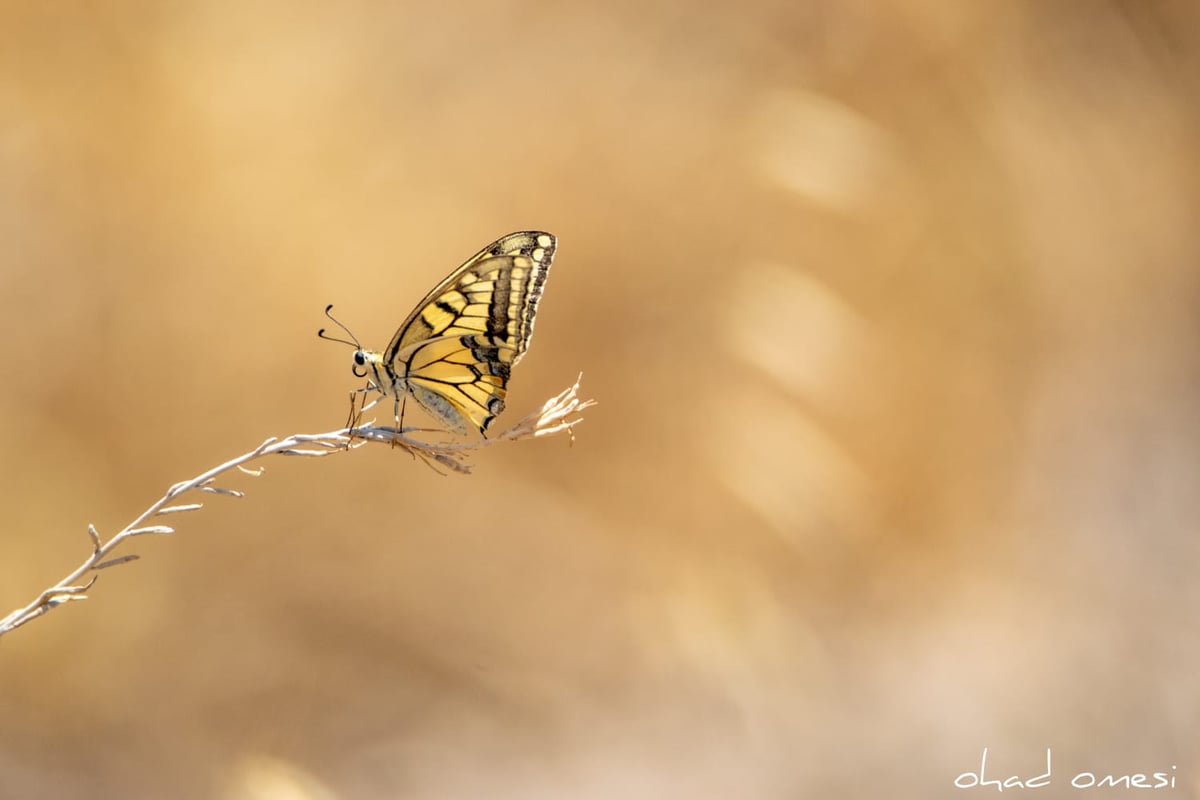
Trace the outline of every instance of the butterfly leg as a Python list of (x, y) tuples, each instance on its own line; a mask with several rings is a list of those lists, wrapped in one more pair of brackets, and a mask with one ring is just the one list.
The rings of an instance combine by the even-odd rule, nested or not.
[(354, 431), (358, 423), (362, 412), (356, 412), (358, 390), (350, 392), (350, 404), (349, 413), (344, 427), (348, 430), (348, 437), (347, 448), (353, 440), (354, 436)]
[(397, 446), (398, 441), (401, 429), (401, 397), (398, 393), (394, 401), (394, 427), (391, 445), (393, 447)]

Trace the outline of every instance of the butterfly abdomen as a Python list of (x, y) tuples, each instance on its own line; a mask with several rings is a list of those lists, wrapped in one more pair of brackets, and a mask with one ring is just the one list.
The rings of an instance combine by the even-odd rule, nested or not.
[[(432, 416), (450, 430), (462, 434), (467, 433), (472, 429), (466, 416), (458, 410), (448, 398), (438, 392), (426, 388), (418, 384), (409, 384), (407, 388), (417, 402)], [(484, 431), (496, 414), (491, 414), (481, 425), (480, 430)], [(500, 403), (502, 411), (503, 400)]]

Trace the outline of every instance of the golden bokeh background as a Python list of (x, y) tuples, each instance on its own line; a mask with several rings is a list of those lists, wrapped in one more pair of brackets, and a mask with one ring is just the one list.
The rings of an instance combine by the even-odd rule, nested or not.
[[(88, 599), (39, 619), (0, 640), (0, 798), (340, 799), (345, 798), (952, 798), (995, 794), (954, 787), (988, 747), (988, 778), (1040, 774), (1052, 749), (1054, 787), (1026, 792), (1063, 797), (1074, 774), (1167, 773), (1174, 797), (1200, 797), (1200, 551), (1194, 523), (1200, 516), (1200, 8), (1187, 2), (757, 2), (703, 6), (677, 1), (602, 4), (221, 2), (5, 3), (0, 10), (0, 267), (4, 524), (0, 532), (0, 613), (24, 604), (84, 558), (89, 521), (109, 536), (178, 482), (281, 434), (334, 430), (345, 419), (351, 352), (314, 337), (328, 302), (368, 345), (381, 346), (427, 288), (480, 246), (513, 229), (546, 228), (561, 239), (531, 348), (512, 385), (509, 416), (522, 415), (584, 373), (582, 394), (597, 399), (576, 437), (517, 443), (480, 452), (471, 476), (441, 476), (399, 452), (375, 446), (321, 460), (272, 459), (263, 476), (225, 480), (246, 498), (209, 497), (203, 511), (172, 518), (179, 534), (135, 541), (141, 560), (104, 573)], [(1131, 789), (1094, 790), (1089, 797), (1129, 797)]]

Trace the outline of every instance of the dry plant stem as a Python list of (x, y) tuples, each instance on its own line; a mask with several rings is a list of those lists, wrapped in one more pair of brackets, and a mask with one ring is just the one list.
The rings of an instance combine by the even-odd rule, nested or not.
[(247, 464), (270, 455), (318, 457), (352, 450), (371, 442), (397, 446), (423, 459), (432, 466), (440, 465), (459, 472), (469, 472), (464, 452), (499, 442), (566, 432), (573, 439), (572, 428), (583, 419), (569, 417), (593, 405), (593, 401), (579, 401), (577, 394), (579, 383), (578, 378), (574, 385), (545, 404), (541, 410), (521, 420), (497, 438), (468, 443), (428, 443), (410, 437), (411, 428), (398, 429), (370, 424), (326, 433), (307, 435), (298, 434), (281, 439), (270, 438), (256, 448), (188, 480), (176, 484), (132, 522), (105, 542), (93, 526), (87, 526), (93, 550), (82, 564), (56, 584), (46, 589), (31, 603), (10, 613), (0, 621), (0, 636), (68, 602), (87, 599), (87, 592), (98, 578), (92, 573), (138, 559), (136, 554), (109, 557), (126, 540), (136, 536), (175, 533), (174, 528), (164, 525), (146, 525), (152, 518), (201, 509), (202, 502), (172, 504), (176, 498), (190, 490), (242, 497), (242, 492), (212, 485), (217, 477), (235, 469), (250, 475), (261, 475), (262, 469), (248, 470)]
[(269, 454), (295, 452), (299, 445), (314, 441), (326, 446), (326, 450), (312, 451), (311, 455), (324, 455), (346, 449), (348, 439), (342, 431), (313, 436), (294, 436), (281, 440), (269, 439), (253, 450), (216, 467), (190, 480), (175, 484), (158, 500), (126, 527), (104, 543), (93, 525), (87, 526), (92, 543), (92, 553), (81, 565), (55, 585), (45, 590), (30, 604), (11, 613), (0, 622), (0, 636), (68, 602), (87, 598), (86, 592), (99, 576), (93, 575), (83, 585), (77, 585), (87, 574), (136, 559), (136, 554), (107, 559), (109, 555), (127, 539), (140, 535), (173, 533), (174, 529), (165, 525), (144, 525), (152, 517), (199, 509), (202, 503), (170, 505), (172, 500), (187, 491), (195, 490), (239, 496), (243, 493), (210, 485), (218, 475), (236, 468), (245, 469), (243, 465)]

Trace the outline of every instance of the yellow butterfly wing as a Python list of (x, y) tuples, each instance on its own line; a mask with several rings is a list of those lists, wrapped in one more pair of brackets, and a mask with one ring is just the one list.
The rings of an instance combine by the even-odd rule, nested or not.
[(403, 323), (384, 352), (382, 363), (426, 411), (455, 431), (466, 432), (471, 425), (483, 432), (503, 409), (511, 368), (519, 362), (531, 339), (537, 307), (556, 248), (556, 237), (546, 232), (526, 231), (510, 234), (485, 247), (446, 278), (426, 296)]

